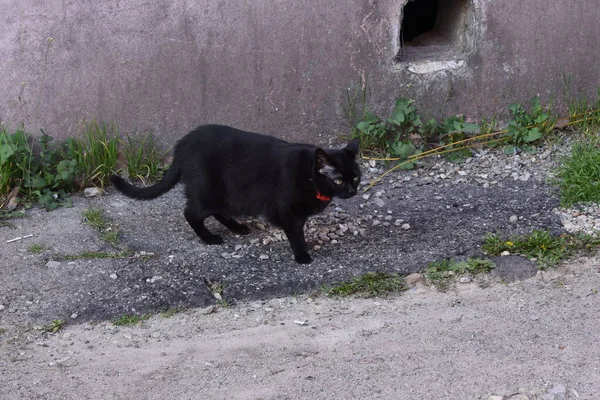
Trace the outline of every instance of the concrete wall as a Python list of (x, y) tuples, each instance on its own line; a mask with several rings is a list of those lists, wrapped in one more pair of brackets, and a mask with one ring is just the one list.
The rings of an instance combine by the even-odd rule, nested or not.
[(92, 117), (117, 123), (123, 131), (151, 131), (171, 142), (199, 123), (223, 123), (299, 141), (324, 142), (346, 129), (342, 109), (346, 87), (360, 91), (361, 80), (368, 79), (369, 102), (378, 112), (390, 109), (396, 96), (416, 98), (420, 109), (438, 115), (463, 113), (469, 116), (489, 115), (505, 109), (512, 101), (524, 101), (538, 92), (544, 96), (563, 91), (563, 72), (573, 76), (573, 92), (592, 95), (600, 84), (598, 57), (600, 53), (600, 11), (595, 0), (555, 0), (550, 4), (544, 0), (464, 0), (466, 29), (461, 51), (450, 60), (394, 61), (400, 45), (399, 34), (402, 9), (407, 0), (240, 0), (236, 1), (214, 0), (108, 0), (102, 1), (48, 0), (0, 0), (0, 121), (12, 127), (23, 122), (30, 132), (42, 128), (57, 138), (79, 133), (79, 120)]

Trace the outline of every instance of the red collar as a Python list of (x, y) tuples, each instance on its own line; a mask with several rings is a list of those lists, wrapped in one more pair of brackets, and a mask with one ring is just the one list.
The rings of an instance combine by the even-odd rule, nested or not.
[(316, 197), (318, 199), (324, 201), (331, 201), (332, 199), (333, 198), (329, 197), (323, 195), (318, 191), (317, 190)]

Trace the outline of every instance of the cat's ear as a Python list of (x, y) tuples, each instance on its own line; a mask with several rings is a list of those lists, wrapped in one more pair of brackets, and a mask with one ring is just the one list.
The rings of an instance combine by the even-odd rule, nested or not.
[(326, 152), (320, 148), (315, 149), (315, 168), (319, 173), (324, 174), (334, 169), (334, 168)]
[(355, 138), (347, 144), (345, 148), (343, 150), (352, 156), (352, 157), (356, 157), (359, 151), (359, 147), (360, 143), (358, 138)]

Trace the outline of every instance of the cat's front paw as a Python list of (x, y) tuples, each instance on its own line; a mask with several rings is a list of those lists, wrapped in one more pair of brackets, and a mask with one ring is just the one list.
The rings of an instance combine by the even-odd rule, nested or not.
[(219, 245), (224, 243), (224, 242), (223, 238), (219, 235), (213, 235), (215, 234), (212, 235), (201, 239), (207, 244), (210, 245)]
[(312, 262), (312, 260), (311, 256), (307, 253), (302, 253), (304, 254), (299, 254), (295, 256), (295, 259), (297, 263), (302, 264), (308, 264)]
[(247, 226), (243, 224), (239, 224), (236, 228), (232, 230), (234, 233), (242, 235), (246, 235), (251, 233), (251, 229)]

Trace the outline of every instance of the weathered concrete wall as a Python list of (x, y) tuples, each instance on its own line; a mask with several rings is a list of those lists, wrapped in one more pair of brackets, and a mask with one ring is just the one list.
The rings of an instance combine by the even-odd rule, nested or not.
[(346, 128), (342, 109), (346, 87), (360, 88), (359, 80), (367, 78), (372, 107), (379, 111), (389, 108), (397, 96), (416, 98), (421, 109), (436, 114), (488, 115), (504, 109), (512, 101), (525, 101), (534, 94), (560, 93), (564, 88), (562, 73), (573, 76), (573, 92), (593, 94), (600, 83), (600, 69), (597, 64), (600, 47), (600, 10), (594, 0), (556, 0), (550, 5), (545, 0), (464, 0), (469, 9), (468, 46), (464, 53), (447, 63), (393, 61), (399, 48), (400, 21), (405, 0), (362, 1), (208, 0), (201, 2), (182, 0), (108, 0), (100, 2), (65, 0), (0, 0), (0, 120), (12, 127), (23, 121), (30, 132), (42, 127), (53, 136), (62, 137), (78, 133), (78, 123), (83, 117), (116, 122), (124, 131), (152, 131), (171, 141), (199, 123), (223, 123), (301, 141), (325, 141)]

